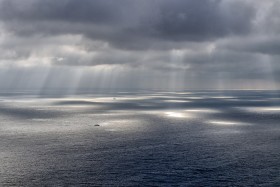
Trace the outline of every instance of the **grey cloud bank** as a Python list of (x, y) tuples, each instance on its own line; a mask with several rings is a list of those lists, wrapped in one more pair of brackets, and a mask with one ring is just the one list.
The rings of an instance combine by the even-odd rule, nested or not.
[(85, 0), (81, 2), (74, 0), (68, 0), (56, 1), (52, 0), (42, 1), (33, 0), (25, 1), (6, 1), (1, 2), (1, 11), (0, 15), (2, 19), (7, 25), (10, 30), (18, 34), (26, 35), (47, 34), (45, 35), (64, 34), (81, 34), (94, 40), (102, 40), (116, 45), (125, 46), (126, 42), (136, 42), (140, 45), (142, 42), (137, 42), (142, 40), (167, 41), (171, 40), (180, 41), (200, 41), (211, 40), (229, 35), (241, 34), (245, 34), (250, 31), (252, 22), (256, 13), (254, 9), (247, 3), (240, 1), (230, 1), (226, 2), (214, 0), (202, 1), (185, 0), (167, 1), (131, 1), (125, 0), (115, 1), (107, 0), (103, 1), (89, 0)]
[(279, 36), (280, 26), (279, 2), (271, 0), (264, 1), (256, 0), (209, 0), (205, 1), (187, 0), (162, 1), (100, 0), (63, 0), (59, 1), (51, 0), (0, 0), (0, 79), (0, 86), (4, 88), (19, 87), (56, 87), (65, 86), (77, 89), (84, 87), (93, 88), (98, 87), (164, 89), (278, 89), (280, 80), (279, 73)]

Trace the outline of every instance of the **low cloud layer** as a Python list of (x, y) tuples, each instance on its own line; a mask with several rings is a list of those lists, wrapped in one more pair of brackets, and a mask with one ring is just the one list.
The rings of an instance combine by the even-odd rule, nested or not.
[(232, 89), (244, 88), (249, 89), (278, 89), (280, 80), (279, 73), (280, 67), (279, 62), (280, 42), (279, 38), (280, 24), (279, 2), (272, 0), (263, 1), (259, 0), (209, 0), (205, 1), (187, 0), (145, 0), (141, 1), (121, 0), (86, 0), (82, 1), (72, 0), (0, 0), (0, 57), (1, 79), (6, 81), (0, 81), (0, 87), (12, 87), (19, 72), (23, 74), (20, 82), (15, 85), (21, 87), (41, 87), (45, 85), (58, 87), (62, 85), (70, 87), (106, 87), (89, 80), (102, 80), (109, 88), (113, 84), (107, 81), (113, 78), (121, 88), (201, 89)]

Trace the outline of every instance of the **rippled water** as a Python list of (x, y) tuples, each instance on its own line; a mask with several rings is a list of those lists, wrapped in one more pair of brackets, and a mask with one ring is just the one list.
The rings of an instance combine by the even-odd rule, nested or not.
[(61, 97), (47, 95), (40, 97), (27, 94), (2, 94), (0, 98), (0, 186), (66, 186), (70, 185), (93, 186), (173, 186), (254, 186), (258, 185), (269, 186), (280, 186), (280, 103), (278, 91), (260, 91), (206, 92), (186, 92), (120, 93), (112, 95), (101, 94), (81, 95)]

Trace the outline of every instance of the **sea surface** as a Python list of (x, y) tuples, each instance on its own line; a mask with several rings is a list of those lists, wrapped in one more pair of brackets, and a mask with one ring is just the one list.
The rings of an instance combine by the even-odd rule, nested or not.
[(143, 92), (121, 92), (108, 94), (100, 93), (88, 93), (64, 96), (54, 94), (36, 95), (29, 93), (0, 93), (0, 186), (153, 186), (280, 186), (280, 100), (278, 91), (204, 91), (182, 92)]

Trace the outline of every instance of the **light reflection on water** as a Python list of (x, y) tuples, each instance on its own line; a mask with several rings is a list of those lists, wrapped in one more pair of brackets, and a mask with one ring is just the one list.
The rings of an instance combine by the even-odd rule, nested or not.
[(187, 116), (186, 115), (182, 113), (178, 112), (165, 112), (165, 115), (169, 117), (179, 118), (183, 118)]
[(240, 109), (242, 109), (250, 112), (254, 112), (261, 113), (259, 112), (264, 113), (273, 113), (277, 112), (275, 113), (280, 113), (280, 107), (268, 106), (266, 107), (244, 107)]
[(65, 98), (46, 97), (42, 98), (30, 97), (26, 99), (6, 96), (2, 96), (0, 104), (0, 186), (65, 186), (69, 185), (122, 186), (143, 186), (150, 185), (159, 186), (186, 185), (203, 186), (251, 186), (262, 185), (275, 186), (279, 185), (280, 151), (280, 103), (274, 99), (277, 93), (265, 92), (243, 92), (232, 92), (224, 96), (219, 92), (155, 93), (139, 95), (126, 93), (110, 95), (82, 95)]
[(246, 125), (246, 124), (234, 121), (228, 121), (224, 120), (224, 121), (219, 120), (221, 121), (217, 120), (210, 120), (212, 121), (208, 121), (208, 123), (219, 126), (239, 126)]

